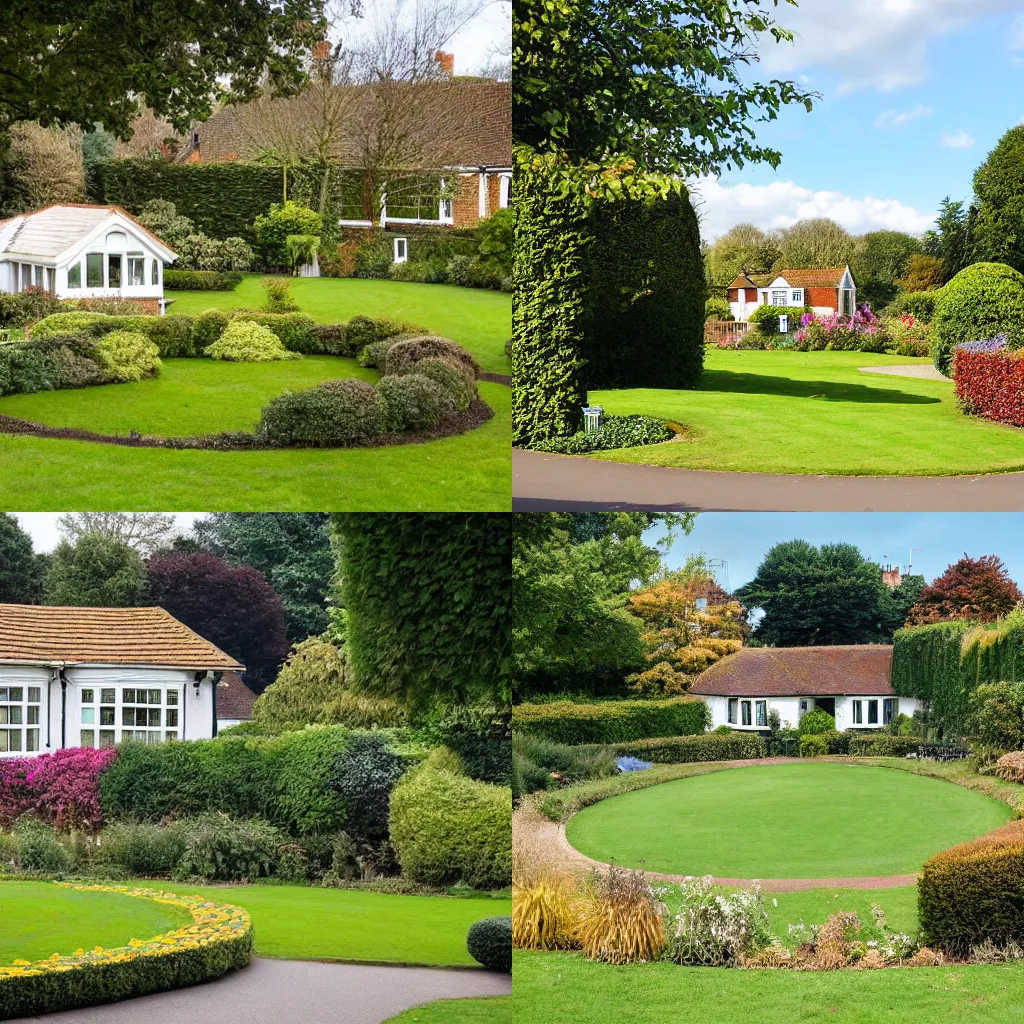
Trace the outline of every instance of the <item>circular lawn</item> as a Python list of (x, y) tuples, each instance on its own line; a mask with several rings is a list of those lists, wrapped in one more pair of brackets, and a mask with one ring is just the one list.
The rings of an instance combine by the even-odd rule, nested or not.
[(666, 783), (607, 799), (580, 812), (567, 822), (566, 835), (573, 848), (597, 860), (667, 874), (766, 879), (881, 877), (916, 872), (930, 855), (993, 830), (1013, 816), (1008, 805), (953, 784), (892, 769), (823, 762), (808, 762), (732, 769)]

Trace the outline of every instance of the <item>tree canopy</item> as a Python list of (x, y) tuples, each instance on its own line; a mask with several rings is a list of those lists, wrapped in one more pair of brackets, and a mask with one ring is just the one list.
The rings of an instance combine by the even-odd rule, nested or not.
[(732, 282), (742, 270), (752, 274), (770, 272), (778, 263), (782, 255), (776, 234), (766, 232), (750, 223), (742, 223), (735, 226), (708, 245), (705, 251), (705, 265), (709, 283), (722, 287)]
[(57, 528), (65, 538), (74, 544), (85, 533), (99, 533), (124, 543), (144, 557), (149, 556), (169, 541), (175, 530), (175, 519), (171, 513), (87, 512), (83, 513), (65, 513), (57, 519)]
[(4, 512), (0, 517), (0, 603), (35, 604), (41, 600), (44, 563), (34, 552), (31, 538), (21, 527), (14, 515)]
[(924, 587), (917, 602), (910, 611), (909, 620), (916, 625), (953, 619), (970, 619), (989, 623), (1010, 611), (1022, 600), (1022, 593), (1009, 575), (1002, 561), (995, 554), (972, 558), (965, 554), (961, 559), (951, 565), (929, 585)]
[(855, 249), (855, 239), (838, 223), (828, 218), (811, 218), (802, 220), (779, 232), (778, 243), (780, 251), (779, 267), (792, 269), (826, 267), (843, 267), (852, 261)]
[(974, 223), (977, 210), (966, 207), (963, 201), (953, 201), (947, 195), (941, 202), (935, 227), (926, 232), (923, 239), (924, 253), (941, 260), (943, 281), (947, 282), (975, 261)]
[(602, 162), (613, 156), (634, 159), (640, 170), (685, 174), (707, 174), (760, 161), (778, 167), (782, 154), (755, 142), (752, 122), (774, 119), (783, 105), (798, 103), (811, 110), (813, 96), (791, 81), (750, 82), (749, 67), (757, 61), (757, 37), (788, 43), (794, 37), (771, 17), (777, 0), (645, 0), (641, 4), (602, 0), (517, 0), (513, 25), (513, 139), (542, 152), (559, 151), (580, 162)]
[(101, 607), (133, 607), (143, 603), (146, 593), (147, 580), (145, 568), (139, 554), (123, 541), (108, 534), (94, 531), (83, 533), (73, 543), (65, 538), (51, 555), (43, 586), (44, 603), (50, 605), (71, 605)]

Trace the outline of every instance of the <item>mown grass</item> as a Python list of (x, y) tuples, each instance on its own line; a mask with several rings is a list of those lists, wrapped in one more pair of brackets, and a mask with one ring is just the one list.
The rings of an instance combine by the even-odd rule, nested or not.
[(442, 1000), (409, 1010), (390, 1019), (384, 1024), (512, 1024), (513, 1004), (513, 996), (473, 999), (464, 999)]
[(957, 409), (952, 382), (860, 373), (858, 367), (881, 365), (931, 365), (927, 360), (854, 352), (771, 352), (710, 349), (706, 355), (706, 372), (698, 390), (688, 391), (644, 389), (590, 392), (589, 399), (615, 414), (643, 413), (677, 423), (686, 428), (682, 439), (660, 445), (602, 453), (592, 456), (614, 461), (727, 471), (869, 475), (949, 475), (1024, 469), (1024, 432), (963, 414)]

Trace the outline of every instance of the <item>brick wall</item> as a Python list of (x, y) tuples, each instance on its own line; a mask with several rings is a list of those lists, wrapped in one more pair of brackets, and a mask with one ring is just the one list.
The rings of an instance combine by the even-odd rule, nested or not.
[(805, 304), (814, 307), (827, 307), (833, 309), (837, 309), (837, 292), (835, 288), (827, 287), (817, 287), (805, 289)]
[(458, 228), (471, 228), (476, 226), (479, 222), (478, 176), (475, 172), (470, 174), (460, 174), (458, 182), (458, 187), (453, 200), (453, 214), (454, 226)]

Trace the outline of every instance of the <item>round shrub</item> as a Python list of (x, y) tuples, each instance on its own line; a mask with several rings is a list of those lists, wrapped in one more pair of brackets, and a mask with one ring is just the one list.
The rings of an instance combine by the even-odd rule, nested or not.
[(249, 320), (232, 320), (218, 340), (204, 350), (205, 354), (214, 359), (238, 362), (265, 362), (301, 358), (296, 354), (288, 351), (275, 333), (268, 328)]
[(835, 732), (835, 719), (824, 710), (817, 708), (803, 716), (799, 723), (799, 732), (801, 736)]
[(963, 342), (983, 340), (1005, 332), (1008, 346), (1011, 350), (1024, 347), (1024, 275), (1004, 264), (978, 263), (964, 269), (945, 285), (936, 304), (933, 320), (933, 359), (937, 369), (948, 376), (952, 370), (952, 353), (955, 346)]
[(460, 412), (464, 412), (478, 396), (475, 379), (462, 368), (441, 357), (429, 357), (414, 364), (408, 372), (414, 372), (434, 381), (451, 394)]
[(381, 408), (382, 430), (389, 432), (399, 432), (407, 430), (424, 430), (435, 426), (443, 419), (453, 416), (457, 411), (456, 399), (438, 383), (418, 373), (411, 373), (399, 376), (384, 376), (378, 381), (376, 389)]
[(122, 382), (139, 381), (145, 378), (157, 376), (161, 368), (158, 347), (143, 334), (135, 331), (116, 330), (106, 334), (97, 341), (95, 351), (100, 364), (107, 369), (113, 378)]
[(223, 311), (216, 309), (208, 309), (197, 316), (192, 326), (192, 346), (195, 351), (203, 351), (219, 339), (229, 324), (229, 316)]
[(164, 824), (148, 824), (124, 822), (108, 826), (101, 831), (95, 862), (98, 867), (127, 878), (154, 877), (172, 874), (181, 859), (185, 849), (187, 824), (180, 822)]
[(512, 922), (510, 916), (485, 918), (472, 924), (467, 935), (467, 949), (471, 956), (481, 964), (491, 970), (512, 973)]
[(816, 733), (802, 735), (800, 742), (800, 756), (804, 758), (811, 758), (828, 755), (828, 741), (825, 735)]
[(265, 266), (288, 267), (291, 263), (287, 241), (288, 235), (320, 235), (323, 228), (323, 220), (319, 213), (297, 202), (288, 200), (283, 203), (273, 203), (267, 213), (257, 216), (253, 222), (253, 228), (260, 257)]
[(511, 790), (424, 766), (406, 775), (392, 791), (390, 807), (390, 835), (404, 876), (414, 881), (439, 886), (462, 882), (476, 888), (505, 888), (511, 883)]
[(33, 339), (40, 339), (63, 335), (84, 333), (84, 330), (110, 319), (106, 314), (76, 310), (66, 312), (56, 313), (45, 317), (34, 324), (29, 330), (29, 336)]
[(477, 364), (471, 355), (455, 342), (437, 336), (426, 335), (402, 339), (387, 350), (384, 369), (387, 374), (394, 375), (410, 372), (414, 364), (429, 357), (440, 357), (463, 369), (475, 379), (477, 372)]
[(377, 393), (371, 384), (354, 378), (347, 378), (342, 380), (328, 381), (311, 389), (283, 394), (273, 399), (263, 409), (258, 431), (270, 442), (280, 445), (305, 445), (317, 447), (332, 447), (344, 445), (354, 440), (373, 436), (381, 432), (381, 419)]
[(912, 292), (900, 292), (884, 310), (886, 317), (898, 317), (909, 314), (917, 320), (929, 325), (933, 318), (936, 304), (942, 293), (940, 289), (926, 291)]

